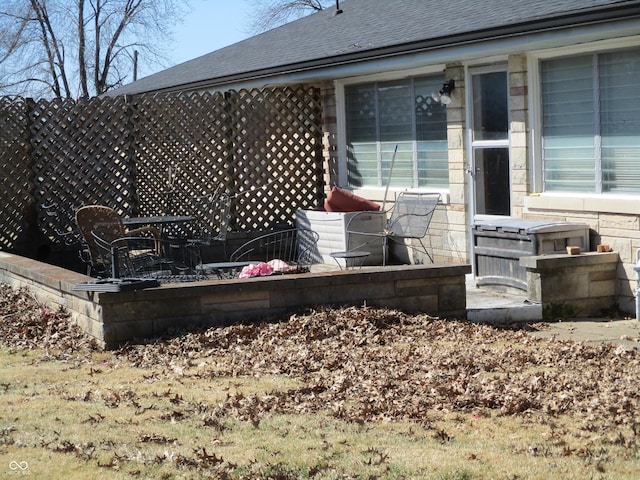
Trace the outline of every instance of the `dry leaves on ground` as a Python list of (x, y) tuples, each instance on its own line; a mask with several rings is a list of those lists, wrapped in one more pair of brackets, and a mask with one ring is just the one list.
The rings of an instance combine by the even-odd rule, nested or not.
[(438, 320), (425, 315), (407, 315), (397, 311), (362, 307), (339, 309), (323, 309), (293, 316), (282, 322), (232, 326), (181, 335), (148, 345), (130, 346), (121, 351), (133, 364), (142, 367), (163, 365), (203, 377), (227, 376), (286, 375), (300, 381), (302, 387), (261, 397), (228, 398), (229, 407), (250, 418), (255, 411), (304, 412), (331, 411), (336, 417), (356, 421), (391, 419), (426, 420), (429, 410), (485, 412), (489, 410), (507, 415), (533, 411), (549, 414), (579, 414), (584, 420), (605, 418), (615, 423), (636, 422), (634, 416), (640, 402), (636, 381), (640, 372), (640, 355), (609, 344), (594, 346), (568, 341), (538, 340), (522, 330), (516, 331), (458, 321)]
[(60, 357), (96, 348), (96, 342), (70, 321), (68, 312), (63, 309), (53, 310), (47, 306), (40, 303), (28, 289), (24, 288), (17, 290), (5, 284), (0, 284), (0, 344), (10, 348), (18, 350), (40, 348), (46, 351), (55, 350)]
[[(491, 413), (509, 415), (531, 412), (577, 415), (586, 423), (600, 421), (629, 425), (640, 434), (640, 424), (634, 417), (640, 406), (637, 380), (640, 376), (640, 353), (609, 344), (591, 345), (569, 341), (535, 339), (523, 330), (502, 329), (455, 320), (442, 320), (423, 315), (408, 315), (392, 309), (352, 308), (320, 309), (294, 315), (279, 322), (245, 324), (178, 333), (143, 344), (123, 347), (116, 354), (138, 368), (159, 369), (204, 379), (231, 376), (285, 375), (297, 381), (297, 388), (260, 395), (230, 395), (223, 407), (228, 413), (256, 422), (267, 412), (308, 413), (327, 411), (344, 420), (360, 422), (388, 419), (409, 419), (428, 422), (429, 411), (469, 411), (481, 415)], [(78, 353), (94, 348), (93, 342), (69, 322), (64, 311), (49, 312), (25, 290), (16, 291), (0, 285), (0, 332), (3, 345), (16, 349), (35, 348)]]

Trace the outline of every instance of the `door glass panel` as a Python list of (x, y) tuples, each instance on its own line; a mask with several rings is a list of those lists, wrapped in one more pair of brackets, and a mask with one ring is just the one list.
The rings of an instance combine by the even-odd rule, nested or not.
[(494, 72), (482, 74), (474, 75), (473, 80), (473, 134), (474, 140), (506, 140), (508, 137), (508, 111), (507, 78), (506, 72)]
[(479, 148), (474, 151), (475, 163), (476, 213), (486, 215), (510, 215), (510, 189), (509, 166), (509, 152), (508, 148)]

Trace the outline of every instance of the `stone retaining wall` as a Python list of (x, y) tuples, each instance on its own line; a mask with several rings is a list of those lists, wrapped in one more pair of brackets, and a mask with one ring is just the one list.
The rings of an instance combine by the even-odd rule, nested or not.
[(0, 281), (16, 287), (25, 286), (31, 288), (39, 299), (50, 306), (61, 305), (70, 311), (75, 321), (104, 347), (114, 347), (123, 343), (156, 336), (170, 328), (223, 325), (242, 320), (263, 320), (278, 317), (297, 308), (324, 305), (363, 305), (396, 309), (411, 313), (424, 313), (445, 318), (466, 318), (466, 297), (465, 276), (472, 268), (468, 265), (410, 265), (379, 267), (364, 267), (358, 270), (322, 272), (246, 279), (216, 280), (164, 285), (156, 288), (115, 293), (74, 291), (74, 285), (93, 280), (84, 275), (22, 257), (0, 252)]
[(588, 252), (577, 255), (568, 255), (564, 254), (520, 257), (520, 265), (527, 269), (527, 292), (529, 300), (542, 305), (543, 319), (552, 320), (589, 316), (598, 316), (616, 308), (617, 269), (620, 261), (618, 253), (603, 253)]

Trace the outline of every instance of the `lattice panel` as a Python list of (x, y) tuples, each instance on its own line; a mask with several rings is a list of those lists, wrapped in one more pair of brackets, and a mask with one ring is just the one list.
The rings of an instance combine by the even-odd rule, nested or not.
[(33, 231), (37, 231), (36, 210), (32, 194), (33, 188), (32, 174), (30, 170), (29, 149), (29, 120), (27, 114), (28, 108), (24, 99), (0, 98), (0, 177), (1, 181), (0, 196), (0, 250), (14, 250), (17, 242), (21, 243), (29, 241)]
[(252, 91), (242, 90), (232, 97), (232, 115), (235, 120), (234, 129), (234, 153), (237, 183), (236, 211), (239, 228), (248, 231), (268, 229), (283, 223), (292, 224), (296, 209), (316, 208), (320, 203), (323, 194), (322, 173), (322, 134), (321, 101), (319, 90), (283, 88), (270, 90)]
[(80, 239), (75, 228), (74, 211), (82, 205), (99, 204), (111, 206), (123, 215), (191, 214), (200, 218), (207, 214), (201, 198), (210, 195), (222, 184), (232, 196), (230, 230), (243, 231), (265, 230), (284, 223), (292, 224), (296, 209), (318, 206), (323, 199), (321, 98), (318, 90), (303, 87), (218, 93), (157, 95), (30, 102), (5, 99), (0, 104), (1, 140), (0, 151), (3, 185), (0, 209), (0, 249), (16, 250), (17, 244), (37, 235), (44, 235), (52, 244), (77, 246)]
[(136, 183), (140, 215), (167, 214), (189, 214), (199, 217), (203, 215), (200, 199), (213, 193), (218, 184), (222, 183), (231, 189), (231, 155), (229, 149), (229, 120), (224, 95), (220, 93), (189, 94), (136, 97), (134, 101), (134, 136), (137, 161)]
[(69, 244), (77, 244), (80, 240), (79, 234), (75, 229), (75, 211), (83, 205), (100, 204), (115, 207), (121, 214), (130, 212), (133, 194), (129, 160), (130, 149), (128, 112), (123, 98), (107, 99), (80, 99), (76, 102), (68, 100), (40, 101), (32, 112), (32, 155), (36, 189), (36, 201), (42, 207), (40, 211), (40, 228), (49, 238)]

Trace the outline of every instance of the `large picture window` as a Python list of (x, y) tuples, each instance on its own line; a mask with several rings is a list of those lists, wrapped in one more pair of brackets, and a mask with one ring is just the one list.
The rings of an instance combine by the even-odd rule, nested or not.
[(442, 88), (444, 77), (432, 76), (345, 86), (345, 104), (348, 180), (350, 187), (378, 187), (387, 185), (394, 149), (398, 147), (389, 185), (402, 188), (448, 188), (449, 182), (446, 117), (446, 107), (433, 99), (431, 94)]
[(550, 192), (567, 192), (640, 194), (640, 49), (584, 55), (541, 62), (543, 157), (544, 190)]

